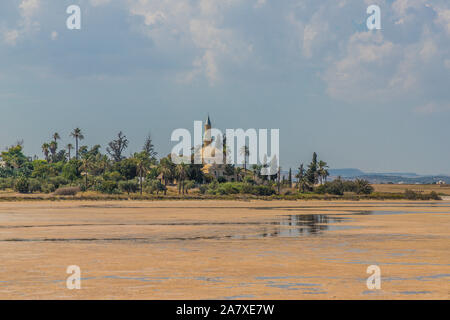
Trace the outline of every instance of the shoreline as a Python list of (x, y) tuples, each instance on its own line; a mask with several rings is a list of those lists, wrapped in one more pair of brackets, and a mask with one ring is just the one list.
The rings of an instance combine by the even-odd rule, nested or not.
[(35, 202), (84, 201), (132, 201), (213, 201), (240, 201), (244, 202), (253, 201), (288, 201), (292, 202), (299, 201), (321, 201), (325, 202), (334, 201), (343, 202), (348, 201), (352, 202), (367, 201), (374, 201), (378, 202), (391, 201), (396, 201), (400, 202), (404, 201), (417, 202), (428, 202), (432, 201), (438, 203), (442, 201), (450, 200), (450, 197), (444, 196), (439, 199), (424, 198), (422, 199), (407, 199), (401, 193), (387, 196), (372, 196), (358, 197), (350, 196), (346, 197), (330, 196), (313, 196), (305, 197), (289, 196), (245, 197), (215, 196), (178, 196), (132, 196), (128, 197), (123, 195), (113, 196), (46, 196), (8, 196), (6, 197), (0, 196), (0, 202)]

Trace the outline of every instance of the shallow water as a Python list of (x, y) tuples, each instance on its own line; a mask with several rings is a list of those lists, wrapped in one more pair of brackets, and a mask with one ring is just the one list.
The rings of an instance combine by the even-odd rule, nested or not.
[[(317, 298), (348, 299), (424, 299), (449, 299), (450, 285), (450, 202), (330, 202), (318, 201), (296, 202), (280, 201), (262, 202), (204, 201), (142, 202), (137, 201), (101, 203), (94, 202), (22, 203), (0, 203), (0, 249), (2, 260), (0, 271), (0, 298), (98, 298), (177, 299), (181, 298), (222, 299), (313, 299)], [(82, 271), (82, 290), (74, 291), (65, 289), (66, 269), (70, 265), (79, 265)], [(374, 264), (381, 268), (382, 290), (372, 291), (366, 288), (367, 267)]]

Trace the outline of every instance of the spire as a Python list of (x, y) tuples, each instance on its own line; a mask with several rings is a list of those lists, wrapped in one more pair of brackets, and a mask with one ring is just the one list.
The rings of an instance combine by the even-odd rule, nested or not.
[(210, 118), (208, 113), (208, 116), (204, 126), (204, 132), (205, 130), (204, 137), (203, 145), (206, 146), (210, 145), (212, 141), (211, 136), (211, 123)]

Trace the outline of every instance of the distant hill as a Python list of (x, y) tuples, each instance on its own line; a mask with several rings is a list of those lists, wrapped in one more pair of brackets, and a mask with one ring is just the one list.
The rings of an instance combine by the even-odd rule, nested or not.
[(344, 179), (354, 179), (356, 178), (365, 179), (372, 183), (389, 183), (420, 184), (431, 184), (435, 183), (439, 181), (443, 181), (450, 185), (450, 177), (443, 175), (436, 175), (422, 176), (415, 173), (406, 172), (390, 173), (372, 173), (364, 172), (358, 169), (351, 168), (349, 169), (329, 169), (331, 179), (341, 176)]
[[(387, 173), (379, 173), (365, 172), (359, 169), (355, 168), (344, 168), (340, 169), (329, 169), (330, 176), (329, 179), (332, 180), (339, 176), (343, 179), (352, 180), (358, 178), (367, 180), (371, 183), (381, 184), (384, 183), (392, 183), (397, 184), (401, 183), (406, 184), (433, 184), (439, 181), (443, 181), (447, 184), (450, 184), (450, 177), (445, 175), (424, 175), (424, 176), (409, 172)], [(287, 178), (288, 172), (283, 170), (281, 174)], [(299, 170), (293, 170), (293, 180), (295, 176)]]
[(343, 169), (329, 169), (329, 172), (331, 176), (352, 177), (356, 177), (361, 176), (367, 174), (362, 171), (358, 169), (352, 168), (345, 168)]

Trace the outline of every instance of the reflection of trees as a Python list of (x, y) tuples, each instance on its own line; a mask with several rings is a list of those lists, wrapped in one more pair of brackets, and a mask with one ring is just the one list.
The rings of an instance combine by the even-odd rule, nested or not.
[(328, 230), (330, 226), (328, 225), (334, 223), (341, 222), (344, 218), (331, 217), (327, 215), (317, 214), (311, 214), (307, 215), (292, 215), (286, 216), (286, 218), (279, 222), (279, 226), (273, 231), (269, 232), (265, 229), (261, 236), (264, 237), (291, 236), (296, 236), (321, 233), (321, 231)]

